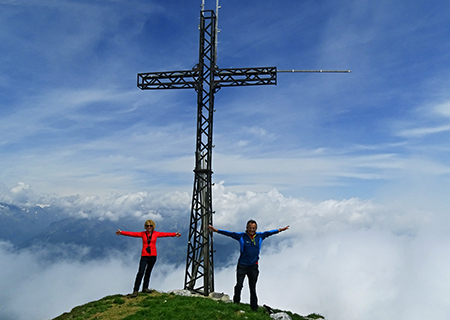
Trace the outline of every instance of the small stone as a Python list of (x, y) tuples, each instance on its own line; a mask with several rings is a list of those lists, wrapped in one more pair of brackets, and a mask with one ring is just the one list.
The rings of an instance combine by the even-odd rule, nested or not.
[(209, 294), (209, 297), (215, 300), (218, 300), (226, 302), (230, 301), (230, 299), (229, 295), (226, 294), (222, 292), (222, 293), (213, 292)]

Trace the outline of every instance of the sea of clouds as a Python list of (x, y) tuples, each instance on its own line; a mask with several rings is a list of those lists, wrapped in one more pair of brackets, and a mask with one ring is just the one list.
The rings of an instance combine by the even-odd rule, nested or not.
[[(265, 193), (237, 193), (229, 191), (223, 184), (219, 183), (214, 186), (214, 225), (219, 228), (243, 232), (247, 219), (257, 219), (259, 232), (290, 225), (289, 230), (264, 240), (261, 256), (258, 289), (259, 303), (305, 315), (314, 312), (334, 320), (423, 319), (447, 319), (450, 312), (450, 259), (448, 255), (450, 247), (450, 233), (445, 212), (435, 208), (428, 210), (397, 203), (378, 203), (373, 200), (363, 200), (355, 198), (314, 202), (299, 198), (286, 197), (276, 190)], [(44, 249), (24, 249), (19, 251), (4, 240), (0, 245), (0, 305), (0, 320), (49, 319), (70, 310), (75, 306), (113, 294), (126, 294), (131, 291), (138, 263), (133, 252), (114, 252), (106, 259), (81, 262), (73, 258), (49, 262), (43, 258), (46, 254)], [(160, 195), (145, 193), (86, 197), (80, 196), (59, 198), (55, 196), (38, 196), (24, 184), (9, 190), (1, 189), (1, 200), (16, 204), (58, 202), (62, 206), (77, 208), (76, 212), (82, 219), (87, 213), (97, 218), (113, 220), (124, 214), (133, 214), (141, 218), (150, 217), (163, 221), (167, 211), (171, 216), (179, 214), (179, 219), (189, 219), (184, 208), (190, 204), (190, 196), (182, 192)], [(158, 261), (152, 274), (151, 287), (161, 291), (183, 288), (185, 265), (169, 265), (163, 261)], [(236, 254), (226, 263), (215, 265), (215, 290), (232, 295), (234, 285)], [(227, 243), (224, 236), (214, 235), (216, 243)], [(248, 289), (244, 287), (243, 302), (248, 302)], [(84, 254), (81, 247), (80, 256)]]

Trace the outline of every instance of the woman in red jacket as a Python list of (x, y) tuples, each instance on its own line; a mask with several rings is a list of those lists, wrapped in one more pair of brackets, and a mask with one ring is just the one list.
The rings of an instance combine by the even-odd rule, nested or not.
[(161, 232), (155, 231), (155, 222), (152, 220), (147, 220), (145, 223), (145, 227), (146, 231), (139, 232), (135, 232), (121, 231), (119, 228), (116, 234), (121, 235), (133, 237), (138, 237), (142, 238), (143, 245), (139, 267), (138, 272), (136, 276), (134, 287), (131, 297), (137, 297), (142, 278), (144, 276), (143, 288), (142, 292), (150, 293), (149, 286), (151, 272), (156, 261), (157, 256), (156, 243), (158, 237), (179, 237), (182, 235), (178, 232), (174, 233), (165, 232)]

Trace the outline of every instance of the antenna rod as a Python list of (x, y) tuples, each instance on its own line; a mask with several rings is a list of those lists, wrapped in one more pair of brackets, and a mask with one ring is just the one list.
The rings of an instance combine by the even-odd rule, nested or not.
[(219, 8), (220, 10), (221, 6), (219, 6), (219, 0), (216, 0), (216, 8), (215, 15), (216, 13), (215, 28), (215, 44), (216, 60), (217, 62), (217, 58), (218, 50), (217, 48), (218, 44), (218, 35), (220, 31), (218, 27), (218, 22)]
[(277, 73), (302, 73), (300, 72), (307, 73), (351, 73), (351, 70), (297, 70), (291, 69), (293, 70), (277, 70)]

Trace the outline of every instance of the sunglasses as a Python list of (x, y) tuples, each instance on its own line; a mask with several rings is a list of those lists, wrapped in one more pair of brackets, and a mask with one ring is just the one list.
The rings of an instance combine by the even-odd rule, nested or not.
[(153, 225), (145, 225), (146, 229), (148, 227), (153, 227)]

